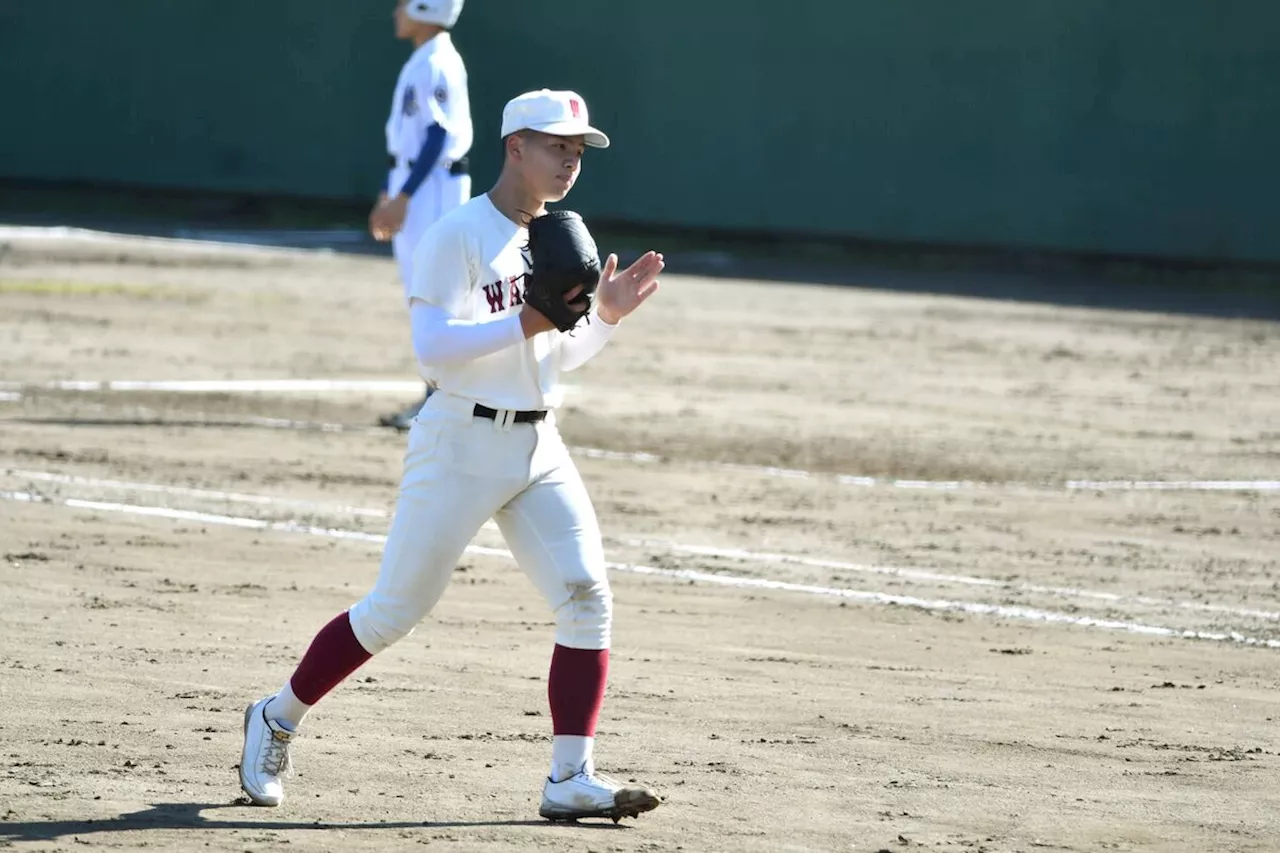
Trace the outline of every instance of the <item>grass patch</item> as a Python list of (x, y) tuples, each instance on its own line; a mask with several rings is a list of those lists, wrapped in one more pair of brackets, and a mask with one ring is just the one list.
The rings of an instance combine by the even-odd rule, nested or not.
[(138, 301), (159, 301), (191, 304), (208, 301), (208, 294), (199, 291), (162, 284), (131, 284), (115, 282), (91, 282), (49, 279), (0, 279), (0, 295), (28, 295), (58, 297), (101, 298), (121, 298)]

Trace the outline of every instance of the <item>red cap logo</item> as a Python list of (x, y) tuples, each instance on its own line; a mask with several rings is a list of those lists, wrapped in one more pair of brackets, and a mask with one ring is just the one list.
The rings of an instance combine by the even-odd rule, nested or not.
[(580, 112), (581, 108), (580, 103), (577, 99), (570, 98), (569, 102), (570, 108), (573, 118), (577, 119), (581, 117)]

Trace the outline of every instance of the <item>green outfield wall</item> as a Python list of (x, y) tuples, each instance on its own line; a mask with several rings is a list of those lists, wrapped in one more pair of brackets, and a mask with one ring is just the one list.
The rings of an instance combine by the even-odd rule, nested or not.
[[(469, 66), (477, 142), (472, 161), (479, 190), (496, 174), (500, 106), (511, 94), (542, 85), (582, 91), (615, 147), (591, 154), (571, 203), (588, 215), (635, 223), (900, 241), (1270, 262), (1280, 260), (1280, 1), (1248, 0), (763, 0), (616, 0), (469, 0), (455, 37)], [(384, 157), (382, 129), (396, 72), (409, 49), (390, 37), (390, 3), (367, 0), (62, 0), (0, 0), (0, 177), (347, 199), (370, 198), (379, 185)]]

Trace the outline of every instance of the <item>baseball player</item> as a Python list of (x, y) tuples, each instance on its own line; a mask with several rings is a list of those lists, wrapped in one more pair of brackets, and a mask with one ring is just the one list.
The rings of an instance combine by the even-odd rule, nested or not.
[[(429, 225), (470, 198), (471, 188), (467, 156), (473, 141), (466, 68), (449, 35), (459, 16), (465, 0), (398, 0), (394, 13), (396, 37), (411, 41), (416, 48), (399, 74), (386, 127), (389, 168), (386, 185), (369, 216), (369, 231), (378, 241), (391, 241), (406, 296), (411, 282), (413, 251)], [(382, 416), (380, 424), (405, 430), (423, 402), (419, 400), (404, 411)]]
[[(568, 335), (524, 298), (533, 293), (542, 263), (529, 223), (555, 226), (575, 215), (563, 210), (544, 215), (544, 204), (563, 200), (578, 179), (585, 147), (606, 148), (610, 139), (589, 123), (587, 105), (577, 93), (542, 89), (509, 100), (501, 120), (505, 162), (495, 186), (433, 224), (418, 247), (409, 295), (413, 344), (423, 374), (439, 384), (412, 423), (396, 509), (375, 585), (367, 595), (321, 629), (284, 687), (246, 707), (240, 785), (256, 805), (279, 805), (293, 741), (308, 712), (319, 700), (373, 656), (411, 633), (439, 600), (464, 549), (487, 520), (495, 519), (514, 557), (550, 606), (556, 624), (547, 685), (553, 731), (549, 772), (543, 787), (540, 814), (552, 820), (633, 816), (658, 806), (659, 798), (648, 788), (620, 784), (594, 770), (594, 735), (605, 692), (612, 624), (612, 596), (596, 514), (579, 474), (556, 428), (555, 410), (562, 400), (561, 372), (578, 368), (604, 348), (619, 323), (657, 291), (664, 257), (651, 251), (622, 271), (611, 254), (601, 268), (594, 245), (584, 231), (569, 234), (559, 245), (590, 246), (593, 305)], [(562, 306), (584, 311), (580, 285), (558, 297)]]

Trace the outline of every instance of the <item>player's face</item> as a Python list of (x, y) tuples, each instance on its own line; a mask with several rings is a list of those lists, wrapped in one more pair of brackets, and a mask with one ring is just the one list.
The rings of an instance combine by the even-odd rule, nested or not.
[(522, 144), (521, 168), (525, 181), (541, 200), (554, 202), (563, 199), (574, 185), (580, 172), (585, 143), (583, 135), (563, 137), (534, 132), (527, 135)]
[(397, 38), (408, 38), (410, 33), (412, 21), (408, 17), (405, 10), (408, 0), (397, 0), (393, 14), (395, 26), (395, 34)]

